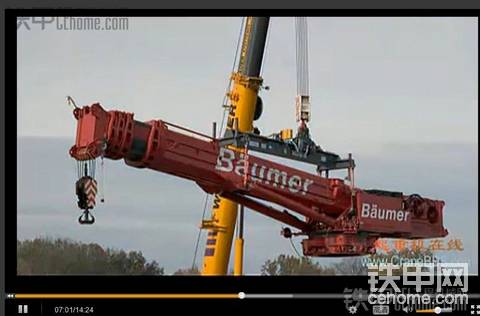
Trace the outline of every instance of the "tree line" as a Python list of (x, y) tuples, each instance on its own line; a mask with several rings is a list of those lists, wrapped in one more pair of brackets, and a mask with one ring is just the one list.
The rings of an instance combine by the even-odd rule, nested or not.
[[(97, 243), (83, 243), (67, 239), (39, 238), (32, 240), (17, 241), (17, 275), (99, 275), (103, 274), (114, 275), (165, 275), (165, 270), (154, 260), (148, 262), (140, 251), (127, 251), (110, 248), (105, 249)], [(367, 257), (347, 257), (336, 263), (322, 265), (312, 258), (299, 256), (282, 254), (273, 259), (267, 260), (260, 268), (261, 275), (271, 276), (282, 275), (362, 275), (367, 274), (368, 270), (366, 263), (366, 258), (371, 262), (391, 262), (393, 258), (397, 258), (417, 260), (428, 256), (435, 258), (431, 251), (425, 250), (406, 250), (400, 251), (383, 252)], [(201, 273), (197, 267), (179, 269), (172, 274), (176, 275), (197, 275)]]
[(86, 275), (90, 274), (95, 275), (99, 274), (122, 275), (164, 275), (164, 269), (155, 261), (147, 262), (141, 252), (118, 250), (110, 248), (105, 249), (96, 243), (92, 243), (86, 244), (67, 239), (58, 239), (38, 238), (33, 240), (17, 241), (17, 274), (22, 275), (49, 274), (53, 275), (58, 274)]

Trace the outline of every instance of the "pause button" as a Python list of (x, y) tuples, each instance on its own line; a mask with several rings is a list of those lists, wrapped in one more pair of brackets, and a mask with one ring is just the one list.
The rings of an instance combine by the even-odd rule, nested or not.
[(18, 305), (18, 314), (28, 314), (28, 305)]

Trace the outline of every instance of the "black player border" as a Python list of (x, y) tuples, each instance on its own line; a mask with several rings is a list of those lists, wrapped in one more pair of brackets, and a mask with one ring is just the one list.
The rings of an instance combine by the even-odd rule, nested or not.
[[(312, 293), (323, 294), (332, 293), (343, 294), (346, 288), (368, 288), (367, 276), (243, 276), (239, 277), (227, 276), (204, 277), (200, 276), (121, 276), (109, 275), (35, 276), (22, 276), (16, 274), (16, 241), (17, 231), (16, 198), (10, 198), (5, 216), (6, 255), (5, 284), (7, 293), (140, 293), (240, 293), (275, 293), (279, 294), (298, 293)], [(31, 10), (19, 9), (6, 9), (5, 16), (6, 61), (5, 65), (6, 89), (6, 130), (10, 133), (6, 138), (6, 148), (8, 148), (6, 178), (9, 184), (6, 188), (6, 196), (12, 197), (16, 196), (16, 156), (16, 138), (11, 131), (16, 131), (16, 110), (13, 106), (16, 102), (17, 81), (16, 70), (17, 59), (16, 50), (16, 16), (180, 16), (223, 16), (266, 15), (274, 17), (279, 16), (379, 16), (420, 16), (424, 17), (447, 16), (478, 16), (478, 10), (457, 10), (453, 11), (435, 10), (330, 10), (326, 11), (298, 10), (244, 10), (226, 11), (218, 10), (208, 11), (180, 10), (137, 10), (133, 11), (121, 9), (103, 10), (84, 9), (80, 10), (70, 9), (35, 9)], [(469, 276), (470, 293), (479, 293), (479, 276)]]

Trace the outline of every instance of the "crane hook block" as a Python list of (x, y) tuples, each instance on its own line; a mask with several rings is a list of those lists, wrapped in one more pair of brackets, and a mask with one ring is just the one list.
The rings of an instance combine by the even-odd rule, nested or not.
[(82, 176), (76, 183), (76, 192), (78, 199), (77, 203), (79, 208), (85, 210), (81, 217), (79, 219), (80, 224), (92, 224), (94, 220), (92, 215), (89, 213), (89, 209), (93, 209), (95, 205), (95, 200), (97, 192), (97, 184), (96, 180), (89, 176)]

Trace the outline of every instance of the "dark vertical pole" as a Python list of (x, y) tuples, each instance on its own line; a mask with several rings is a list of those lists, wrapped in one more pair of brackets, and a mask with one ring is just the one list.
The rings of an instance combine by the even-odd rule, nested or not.
[(243, 238), (244, 230), (244, 205), (240, 205), (239, 218), (239, 231), (238, 238), (244, 239)]
[(215, 140), (216, 139), (217, 129), (217, 123), (215, 122), (213, 122), (212, 127), (212, 136)]

